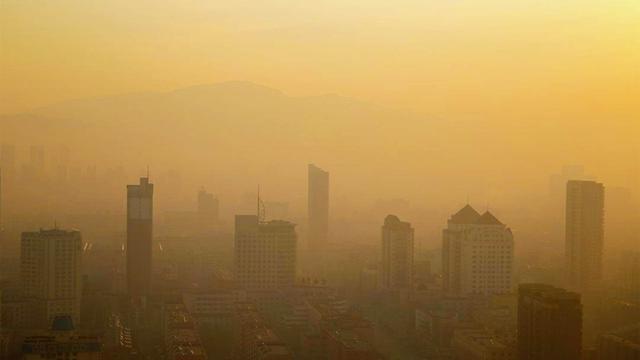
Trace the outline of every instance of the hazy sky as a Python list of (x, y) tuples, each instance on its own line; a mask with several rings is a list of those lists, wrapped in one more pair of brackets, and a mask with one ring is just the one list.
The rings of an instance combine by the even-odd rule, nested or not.
[(640, 3), (636, 0), (612, 1), (577, 0), (565, 1), (486, 1), (437, 0), (387, 1), (330, 0), (326, 1), (248, 1), (160, 0), (126, 1), (66, 0), (48, 1), (1, 0), (0, 4), (0, 113), (20, 112), (33, 107), (69, 99), (139, 91), (164, 90), (196, 84), (233, 80), (248, 80), (278, 88), (292, 95), (334, 93), (446, 116), (454, 114), (561, 113), (576, 115), (599, 113), (628, 119), (638, 114), (640, 51)]
[[(65, 100), (135, 92), (171, 90), (182, 87), (233, 80), (249, 81), (277, 88), (292, 96), (334, 93), (392, 107), (410, 109), (453, 124), (442, 138), (451, 138), (452, 149), (467, 154), (468, 164), (450, 164), (451, 168), (469, 166), (485, 169), (492, 161), (496, 172), (543, 178), (566, 163), (581, 163), (606, 182), (627, 186), (638, 182), (638, 138), (640, 134), (640, 4), (638, 0), (610, 1), (582, 0), (557, 1), (523, 0), (448, 1), (420, 0), (411, 1), (353, 0), (302, 1), (297, 0), (259, 1), (150, 0), (132, 1), (60, 0), (54, 1), (0, 0), (0, 114), (14, 113)], [(431, 166), (424, 156), (421, 132), (430, 132), (429, 124), (414, 124), (407, 150), (387, 165), (398, 168), (420, 164), (430, 170)], [(382, 155), (394, 153), (394, 147), (381, 145)], [(491, 158), (481, 156), (480, 149), (490, 149)], [(437, 155), (446, 162), (446, 153)]]

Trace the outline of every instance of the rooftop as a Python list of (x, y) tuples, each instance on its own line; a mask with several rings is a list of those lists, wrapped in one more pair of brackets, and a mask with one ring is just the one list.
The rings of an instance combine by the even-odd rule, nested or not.
[(450, 218), (449, 222), (456, 224), (472, 224), (476, 222), (480, 215), (474, 208), (467, 204), (463, 208), (453, 215)]
[(467, 204), (461, 209), (456, 213), (450, 217), (449, 222), (453, 224), (468, 225), (474, 224), (481, 225), (505, 225), (495, 217), (491, 212), (487, 210), (481, 216), (474, 208)]

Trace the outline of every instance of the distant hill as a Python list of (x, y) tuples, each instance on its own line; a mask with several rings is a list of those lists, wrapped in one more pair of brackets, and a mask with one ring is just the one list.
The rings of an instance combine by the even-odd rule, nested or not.
[[(18, 139), (27, 143), (59, 143), (93, 145), (97, 142), (126, 144), (128, 148), (143, 148), (151, 144), (160, 144), (164, 147), (182, 147), (187, 140), (191, 145), (213, 143), (217, 146), (260, 143), (263, 148), (284, 143), (305, 146), (317, 143), (365, 145), (381, 141), (399, 141), (398, 137), (415, 133), (415, 127), (420, 121), (415, 114), (380, 107), (356, 100), (335, 95), (326, 95), (306, 97), (293, 97), (271, 88), (248, 82), (225, 82), (209, 85), (199, 85), (167, 92), (153, 92), (74, 100), (35, 109), (31, 113), (0, 116), (0, 140), (7, 141)], [(407, 124), (414, 126), (410, 132)]]

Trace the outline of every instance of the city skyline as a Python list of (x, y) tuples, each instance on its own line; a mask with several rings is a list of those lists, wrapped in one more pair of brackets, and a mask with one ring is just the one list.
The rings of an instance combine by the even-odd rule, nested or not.
[(639, 0), (482, 1), (286, 0), (136, 0), (59, 0), (55, 2), (0, 0), (0, 360), (62, 359), (97, 360), (640, 360), (640, 80), (640, 4)]

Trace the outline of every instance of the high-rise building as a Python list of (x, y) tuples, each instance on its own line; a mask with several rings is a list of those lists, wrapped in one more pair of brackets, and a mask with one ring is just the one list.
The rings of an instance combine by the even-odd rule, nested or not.
[(518, 322), (517, 335), (519, 360), (552, 360), (581, 359), (582, 335), (582, 307), (580, 295), (563, 289), (543, 284), (520, 284), (518, 292)]
[(212, 194), (203, 189), (201, 189), (198, 194), (198, 202), (197, 206), (198, 220), (201, 225), (203, 229), (211, 229), (218, 223), (219, 219), (219, 200)]
[(398, 217), (394, 215), (388, 215), (385, 219), (382, 229), (382, 266), (381, 287), (388, 289), (407, 289), (411, 290), (413, 283), (414, 240), (414, 230), (408, 222), (400, 221)]
[(131, 296), (145, 296), (149, 295), (151, 290), (152, 270), (152, 254), (153, 222), (153, 184), (149, 183), (148, 177), (142, 177), (139, 185), (127, 185), (127, 282), (128, 294)]
[(514, 244), (512, 231), (502, 223), (488, 211), (481, 215), (470, 206), (466, 205), (449, 219), (447, 228), (443, 232), (443, 284), (444, 290), (448, 295), (461, 296), (475, 294), (497, 294), (511, 292), (512, 282)]
[(34, 232), (23, 232), (21, 240), (21, 273), (24, 295), (32, 299), (42, 312), (41, 325), (50, 324), (56, 316), (69, 316), (76, 321), (79, 320), (80, 304), (82, 290), (81, 285), (81, 269), (83, 245), (80, 232), (73, 230), (69, 231), (58, 229), (53, 229)]
[(286, 221), (276, 220), (261, 223), (257, 215), (236, 215), (235, 220), (235, 253), (236, 281), (240, 287), (250, 290), (265, 290), (287, 288), (294, 285), (296, 273), (296, 257), (297, 237), (294, 224)]
[(323, 170), (313, 164), (309, 164), (308, 169), (308, 241), (309, 249), (313, 251), (322, 251), (326, 249), (328, 239), (329, 207), (329, 172)]
[(604, 185), (593, 181), (583, 181), (573, 180), (567, 182), (565, 226), (565, 252), (569, 287), (573, 290), (580, 291), (592, 289), (598, 286), (602, 278), (602, 263), (604, 232)]

